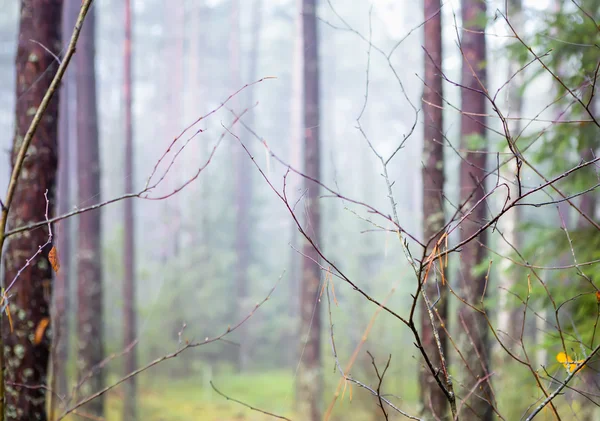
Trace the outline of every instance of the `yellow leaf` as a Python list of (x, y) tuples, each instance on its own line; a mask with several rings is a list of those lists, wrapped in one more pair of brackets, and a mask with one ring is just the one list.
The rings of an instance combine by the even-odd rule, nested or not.
[(34, 339), (33, 343), (36, 345), (40, 344), (43, 338), (46, 329), (49, 324), (49, 318), (46, 317), (41, 320), (40, 321), (36, 328), (35, 333)]
[(557, 361), (563, 365), (567, 371), (568, 373), (572, 373), (579, 365), (584, 363), (585, 360), (580, 360), (574, 361), (573, 359), (563, 352), (559, 352), (556, 356)]
[(60, 265), (57, 251), (55, 246), (52, 246), (52, 247), (48, 255), (48, 258), (53, 269), (55, 273), (59, 273)]

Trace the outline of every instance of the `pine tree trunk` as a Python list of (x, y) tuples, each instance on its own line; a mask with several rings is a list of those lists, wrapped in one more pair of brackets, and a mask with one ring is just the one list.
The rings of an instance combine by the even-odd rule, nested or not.
[[(39, 325), (50, 318), (50, 302), (52, 282), (52, 269), (47, 258), (49, 246), (21, 274), (9, 292), (11, 299), (12, 328), (3, 315), (4, 362), (6, 389), (4, 413), (6, 420), (47, 420), (45, 389), (24, 387), (16, 384), (35, 385), (47, 385), (47, 373), (51, 337), (47, 329), (38, 340), (30, 341)], [(22, 0), (16, 66), (16, 122), (10, 163), (13, 167), (24, 136), (33, 118), (32, 111), (38, 108), (55, 74), (58, 64), (45, 47), (57, 55), (61, 49), (61, 30), (62, 1)], [(8, 216), (7, 230), (45, 219), (46, 202), (44, 194), (47, 190), (50, 202), (48, 218), (53, 216), (57, 169), (58, 135), (58, 113), (59, 99), (56, 93), (51, 101), (31, 143), (23, 167)], [(48, 239), (48, 230), (46, 226), (29, 232), (15, 235), (7, 239), (4, 257), (4, 285), (8, 287), (16, 277), (18, 272)]]
[[(463, 56), (461, 86), (462, 84), (461, 150), (466, 151), (460, 165), (460, 201), (464, 206), (464, 213), (473, 210), (461, 225), (460, 237), (461, 241), (467, 239), (480, 228), (486, 216), (486, 205), (483, 199), (485, 192), (484, 178), (486, 174), (486, 131), (485, 126), (486, 98), (476, 90), (481, 90), (480, 83), (486, 85), (486, 45), (484, 31), (486, 27), (479, 24), (485, 18), (486, 8), (485, 0), (462, 0), (462, 16), (463, 28), (461, 41)], [(467, 420), (492, 420), (494, 401), (489, 376), (489, 349), (488, 328), (485, 318), (479, 313), (464, 305), (459, 310), (458, 322), (461, 327), (462, 345), (468, 368), (465, 372), (465, 390), (476, 389), (461, 418)], [(485, 249), (478, 243), (487, 244), (487, 234), (483, 232), (474, 240), (462, 247), (460, 269), (458, 282), (463, 298), (472, 305), (481, 308), (486, 288), (485, 271), (477, 270), (477, 266), (481, 264), (485, 256)]]
[[(518, 345), (515, 341), (519, 338), (522, 321), (522, 309), (512, 299), (509, 291), (513, 289), (515, 278), (510, 272), (512, 264), (510, 260), (502, 259), (499, 264), (499, 300), (498, 331), (509, 335), (501, 338), (504, 345), (513, 350)], [(518, 236), (518, 225), (520, 218), (520, 207), (514, 207), (504, 214), (498, 222), (497, 227), (503, 238), (499, 238), (498, 251), (502, 256), (509, 256), (521, 246)], [(521, 116), (522, 104), (522, 98), (521, 91), (524, 75), (519, 71), (521, 66), (516, 60), (510, 60), (508, 68), (508, 77), (512, 78), (509, 88), (509, 112), (508, 117), (517, 118)], [(517, 171), (516, 158), (512, 160), (500, 168), (500, 174), (507, 183), (511, 201), (518, 196)], [(522, 28), (521, 15), (522, 4), (520, 0), (509, 0), (508, 5), (507, 16), (511, 24), (518, 31)], [(513, 141), (518, 136), (521, 129), (520, 120), (510, 120), (508, 125)], [(505, 196), (499, 195), (500, 207), (505, 204)], [(507, 353), (502, 353), (504, 358), (508, 357)], [(509, 152), (508, 146), (504, 149)]]
[[(247, 276), (249, 261), (249, 233), (248, 229), (249, 217), (249, 191), (251, 187), (248, 176), (248, 156), (237, 140), (242, 137), (241, 123), (237, 122), (233, 127), (231, 131), (239, 138), (232, 141), (232, 152), (234, 159), (235, 171), (234, 192), (235, 214), (235, 251), (236, 255), (235, 272), (235, 299), (233, 316), (234, 320), (242, 320), (247, 309), (245, 303), (248, 293), (248, 280)], [(231, 1), (229, 53), (230, 81), (230, 90), (233, 94), (242, 87), (241, 76), (241, 59), (240, 44), (241, 40), (240, 27), (240, 0)], [(247, 331), (246, 326), (241, 326), (237, 332), (237, 340), (239, 345), (234, 356), (234, 363), (238, 371), (244, 370), (245, 362), (245, 357), (247, 350)], [(232, 98), (231, 107), (236, 115), (240, 115), (245, 107), (241, 106), (240, 93)]]
[[(305, 240), (303, 247), (302, 273), (303, 277), (300, 295), (300, 313), (301, 319), (300, 336), (304, 350), (297, 378), (297, 403), (299, 418), (308, 421), (319, 421), (321, 416), (320, 402), (322, 397), (323, 385), (321, 366), (320, 332), (321, 328), (320, 309), (317, 304), (317, 297), (319, 293), (320, 279), (319, 254), (309, 242)], [(304, 60), (303, 67), (304, 101), (304, 170), (307, 177), (320, 180), (319, 103), (319, 66), (316, 9), (316, 0), (302, 0), (302, 23)], [(319, 186), (305, 177), (304, 186), (306, 192), (306, 229), (315, 244), (320, 245), (320, 225)]]
[[(292, 83), (290, 101), (290, 136), (289, 163), (294, 168), (301, 172), (302, 144), (302, 104), (303, 100), (302, 85), (302, 48), (301, 7), (300, 3), (296, 3), (294, 22), (292, 69)], [(291, 220), (290, 227), (291, 231), (289, 257), (289, 296), (288, 316), (294, 321), (298, 320), (299, 312), (298, 298), (299, 296), (301, 275), (300, 264), (302, 257), (298, 252), (299, 242), (299, 233), (295, 222)], [(300, 177), (290, 172), (288, 183), (288, 194), (295, 203), (295, 198), (299, 196), (300, 184)], [(287, 347), (287, 360), (291, 368), (296, 369), (298, 353), (296, 347)], [(291, 342), (296, 336), (292, 329), (286, 340)], [(302, 213), (298, 211), (297, 218), (302, 222)]]
[[(425, 69), (425, 85), (423, 93), (424, 137), (422, 162), (423, 216), (423, 237), (426, 241), (431, 240), (428, 246), (428, 253), (434, 253), (434, 248), (440, 236), (436, 235), (444, 225), (444, 157), (442, 85), (442, 75), (441, 0), (425, 0), (424, 5), (424, 46), (426, 53), (424, 57)], [(423, 363), (420, 374), (420, 398), (424, 413), (432, 413), (434, 418), (444, 418), (447, 411), (447, 401), (444, 393), (427, 367)], [(445, 271), (444, 267), (434, 266), (428, 271), (429, 275), (423, 286), (423, 290), (431, 302), (439, 301), (436, 306), (440, 317), (446, 320), (447, 310), (446, 289), (435, 283), (441, 283), (441, 277), (437, 271)], [(436, 368), (441, 369), (441, 358), (434, 336), (433, 328), (425, 302), (421, 299), (421, 334), (424, 349)], [(446, 351), (447, 338), (443, 330), (436, 324), (440, 339), (442, 350)], [(438, 301), (439, 290), (443, 295)]]
[[(94, 372), (79, 390), (80, 397), (86, 397), (102, 388), (104, 384), (104, 369), (96, 367), (104, 358), (103, 320), (102, 265), (101, 222), (101, 210), (95, 210), (79, 214), (77, 267), (78, 279), (78, 348), (77, 371), (79, 381)], [(78, 203), (88, 205), (100, 202), (100, 162), (98, 138), (95, 67), (95, 7), (89, 10), (79, 41), (76, 58), (77, 62), (77, 130), (78, 140), (77, 155), (79, 184), (78, 189)], [(102, 395), (85, 406), (83, 411), (93, 416), (102, 417), (104, 412), (104, 399)]]
[[(60, 256), (60, 270), (55, 276), (53, 296), (54, 304), (54, 315), (53, 346), (52, 365), (53, 385), (59, 396), (66, 396), (68, 392), (68, 381), (66, 369), (69, 357), (69, 315), (71, 311), (71, 305), (70, 298), (72, 281), (70, 276), (72, 251), (71, 242), (71, 220), (67, 218), (56, 225), (57, 246)], [(70, 112), (73, 108), (71, 102), (74, 98), (75, 88), (74, 79), (73, 62), (64, 76), (60, 93), (59, 116), (59, 154), (57, 204), (57, 213), (62, 216), (71, 210), (71, 171), (71, 145), (76, 140), (71, 129), (73, 119)], [(62, 40), (69, 39), (74, 27), (79, 9), (78, 3), (73, 0), (65, 0), (63, 5), (62, 24)], [(56, 398), (52, 398), (52, 404), (56, 405)]]
[[(131, 346), (137, 338), (137, 319), (136, 315), (135, 240), (134, 199), (129, 199), (124, 202), (124, 282), (123, 289), (124, 311), (124, 348)], [(125, 138), (125, 162), (124, 169), (125, 193), (132, 193), (134, 189), (135, 170), (134, 163), (132, 107), (132, 19), (131, 0), (124, 0), (124, 26), (125, 30), (124, 47), (124, 68), (123, 97), (125, 116), (124, 120)], [(133, 421), (137, 420), (136, 389), (137, 378), (133, 377), (125, 383), (125, 395), (123, 407), (123, 419)], [(137, 366), (137, 346), (124, 355), (124, 375), (133, 372)]]
[[(249, 310), (248, 305), (248, 292), (250, 288), (249, 267), (252, 257), (250, 252), (251, 224), (251, 209), (253, 190), (253, 170), (250, 158), (240, 145), (235, 145), (236, 165), (236, 251), (237, 256), (236, 273), (236, 285), (238, 296), (238, 307), (239, 313), (236, 320), (241, 320)], [(253, 83), (257, 78), (259, 52), (260, 46), (260, 35), (262, 24), (262, 0), (256, 0), (252, 7), (252, 28), (248, 67), (248, 79), (245, 83)], [(249, 358), (250, 338), (247, 332), (247, 326), (243, 325), (240, 329), (240, 344), (238, 364), (238, 370), (244, 370), (247, 366)], [(241, 139), (249, 150), (253, 151), (252, 144), (254, 140), (247, 130), (238, 130)], [(244, 118), (246, 124), (254, 130), (254, 116), (256, 111), (252, 108)], [(254, 95), (255, 87), (250, 87), (247, 92), (248, 100), (247, 107), (253, 107), (255, 102)], [(239, 44), (240, 39), (238, 31), (238, 39), (231, 41)], [(239, 26), (239, 8), (237, 14), (237, 23)], [(234, 91), (241, 88), (241, 86), (233, 86)], [(239, 45), (236, 52), (239, 56)], [(239, 108), (236, 112), (242, 112)], [(240, 81), (239, 77), (234, 79)]]

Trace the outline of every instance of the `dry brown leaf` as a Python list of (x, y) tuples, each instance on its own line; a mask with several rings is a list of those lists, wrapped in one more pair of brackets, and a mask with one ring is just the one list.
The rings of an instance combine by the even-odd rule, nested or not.
[(48, 258), (53, 269), (55, 273), (59, 273), (60, 265), (57, 251), (55, 246), (52, 246), (52, 247), (48, 255)]
[(11, 334), (13, 331), (13, 324), (10, 309), (8, 303), (7, 303), (6, 307), (6, 311), (8, 318), (10, 329)]
[(44, 334), (46, 329), (49, 324), (49, 318), (45, 317), (39, 323), (36, 328), (34, 338), (34, 344), (37, 345), (41, 343)]

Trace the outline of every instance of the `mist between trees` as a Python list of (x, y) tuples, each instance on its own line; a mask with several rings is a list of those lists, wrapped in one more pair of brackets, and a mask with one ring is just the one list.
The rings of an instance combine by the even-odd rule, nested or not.
[(5, 153), (0, 168), (0, 254), (2, 258), (0, 420), (401, 420), (594, 420), (599, 418), (600, 220), (598, 208), (600, 121), (597, 83), (600, 70), (600, 3), (594, 0), (486, 1), (196, 0), (165, 1), (97, 0), (7, 0), (0, 16), (0, 146)]

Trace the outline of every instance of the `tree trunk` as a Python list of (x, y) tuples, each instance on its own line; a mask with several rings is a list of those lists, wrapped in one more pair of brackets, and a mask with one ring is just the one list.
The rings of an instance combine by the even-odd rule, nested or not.
[[(15, 383), (31, 385), (47, 385), (47, 366), (49, 354), (50, 336), (44, 332), (39, 343), (33, 343), (29, 340), (36, 328), (49, 318), (49, 311), (52, 271), (46, 257), (49, 247), (20, 275), (10, 292), (11, 313), (20, 316), (13, 319), (13, 331), (9, 323), (4, 323), (3, 329), (6, 370), (6, 420), (46, 419), (45, 396), (43, 391), (14, 385)], [(51, 54), (42, 47), (31, 42), (34, 38), (57, 54), (61, 48), (60, 24), (62, 2), (21, 1), (20, 27), (16, 65), (17, 73), (16, 92), (16, 131), (13, 143), (11, 162), (13, 167), (24, 135), (30, 125), (33, 115), (31, 111), (37, 109), (54, 76), (57, 64)], [(28, 151), (15, 193), (7, 225), (8, 229), (44, 219), (46, 206), (44, 193), (47, 189), (51, 204), (49, 211), (52, 218), (57, 165), (57, 115), (59, 99), (55, 95), (48, 108)], [(5, 257), (5, 277), (4, 286), (8, 286), (15, 278), (18, 272), (48, 239), (48, 231), (45, 227), (25, 234), (19, 234), (8, 240)]]
[[(70, 293), (71, 287), (71, 220), (67, 218), (59, 223), (56, 230), (57, 246), (60, 256), (60, 270), (55, 276), (53, 292), (54, 308), (53, 350), (52, 363), (53, 386), (59, 395), (64, 396), (68, 393), (68, 382), (66, 368), (69, 357), (69, 315), (71, 311)], [(73, 121), (70, 112), (75, 91), (73, 65), (72, 63), (63, 78), (63, 83), (61, 88), (59, 106), (59, 152), (57, 206), (57, 214), (62, 215), (70, 211), (71, 185), (70, 181), (71, 155), (71, 145), (76, 139), (71, 129)], [(73, 0), (66, 0), (63, 5), (62, 24), (61, 32), (63, 40), (69, 39), (74, 27), (79, 9), (78, 3)], [(52, 405), (56, 403), (56, 399), (52, 399)]]
[[(433, 248), (439, 239), (439, 233), (444, 224), (444, 152), (442, 98), (443, 98), (441, 69), (442, 65), (441, 0), (424, 0), (424, 17), (426, 22), (424, 27), (425, 69), (425, 85), (423, 93), (423, 113), (425, 121), (424, 129), (422, 181), (423, 195), (422, 205), (423, 219), (423, 233), (425, 241), (431, 238), (428, 253), (434, 253)], [(426, 366), (422, 364), (420, 376), (420, 397), (423, 410), (436, 418), (444, 418), (447, 410), (447, 401), (445, 395)], [(435, 367), (441, 369), (441, 358), (435, 339), (426, 303), (421, 300), (421, 331), (423, 346)], [(423, 290), (432, 303), (438, 299), (438, 291), (443, 293), (436, 307), (441, 317), (446, 320), (447, 311), (446, 288), (438, 287), (435, 282), (442, 282), (437, 271), (444, 271), (444, 266), (434, 267), (429, 272), (429, 279), (424, 280)], [(447, 338), (443, 331), (436, 325), (444, 353), (446, 350)]]
[[(165, 58), (167, 65), (164, 69), (165, 111), (166, 119), (164, 139), (174, 139), (182, 131), (183, 105), (184, 65), (183, 61), (184, 51), (184, 37), (185, 11), (182, 4), (176, 4), (171, 1), (165, 1), (165, 27), (166, 35)], [(163, 211), (165, 216), (164, 237), (165, 255), (169, 258), (176, 256), (177, 241), (179, 237), (173, 233), (172, 222), (174, 213), (181, 217), (181, 203), (182, 195), (177, 195), (163, 202)], [(172, 168), (162, 184), (164, 184), (165, 193), (172, 193), (179, 183), (184, 173), (180, 168)]]
[[(483, 199), (485, 193), (484, 178), (486, 174), (486, 131), (485, 126), (486, 98), (476, 90), (481, 90), (480, 82), (486, 85), (486, 45), (484, 31), (486, 27), (479, 24), (485, 17), (486, 5), (483, 0), (462, 0), (462, 50), (463, 56), (461, 88), (462, 98), (462, 111), (469, 114), (461, 114), (461, 150), (466, 151), (460, 165), (460, 199), (464, 212), (474, 211), (461, 223), (460, 240), (465, 240), (478, 230), (486, 216), (486, 205)], [(469, 403), (470, 407), (464, 411), (463, 419), (491, 420), (494, 404), (489, 373), (489, 351), (488, 328), (485, 318), (469, 307), (462, 305), (459, 312), (464, 351), (468, 368), (464, 384), (467, 391), (475, 388)], [(459, 281), (463, 298), (476, 307), (481, 307), (486, 286), (486, 273), (476, 272), (476, 267), (481, 264), (485, 256), (483, 247), (476, 241), (471, 241), (462, 248)], [(486, 232), (476, 238), (481, 244), (486, 244)]]
[[(507, 337), (501, 337), (505, 346), (511, 349), (516, 349), (522, 323), (522, 309), (517, 306), (509, 291), (513, 289), (515, 278), (510, 272), (512, 264), (510, 260), (502, 259), (499, 264), (499, 300), (498, 331), (507, 334)], [(520, 218), (521, 208), (517, 206), (511, 209), (500, 218), (497, 225), (499, 232), (503, 234), (503, 238), (499, 238), (498, 251), (501, 255), (510, 256), (514, 249), (520, 249), (520, 242), (518, 236), (518, 225)], [(509, 78), (515, 75), (510, 84), (508, 101), (510, 118), (517, 118), (521, 116), (522, 102), (521, 88), (524, 82), (524, 72), (519, 72), (520, 64), (515, 60), (510, 60), (508, 68)], [(518, 196), (516, 159), (513, 159), (500, 169), (500, 174), (508, 184), (511, 201)], [(518, 33), (522, 27), (521, 11), (522, 7), (521, 0), (509, 0), (506, 15)], [(508, 125), (513, 141), (518, 136), (521, 129), (520, 120), (510, 120)], [(503, 194), (498, 196), (499, 205), (503, 206), (505, 202)], [(509, 357), (506, 353), (502, 352), (503, 358)], [(504, 149), (509, 152), (508, 146)]]
[[(205, 102), (206, 96), (203, 90), (203, 85), (205, 70), (203, 65), (205, 46), (204, 34), (206, 25), (203, 26), (204, 1), (200, 0), (187, 0), (185, 8), (185, 41), (187, 44), (185, 83), (186, 88), (184, 94), (185, 103), (184, 112), (184, 118), (186, 122), (193, 121), (202, 113)], [(199, 141), (189, 143), (187, 147), (188, 152), (185, 157), (185, 161), (180, 163), (180, 167), (184, 163), (184, 168), (186, 175), (198, 168), (198, 163), (202, 156), (202, 152)], [(194, 182), (189, 188), (192, 193), (195, 198), (199, 192), (198, 183)], [(197, 244), (197, 237), (196, 233), (189, 233), (193, 237), (192, 244)]]
[[(248, 292), (250, 285), (250, 280), (248, 271), (252, 256), (250, 252), (251, 224), (251, 209), (253, 190), (252, 178), (253, 170), (250, 159), (240, 145), (235, 145), (236, 157), (236, 251), (237, 256), (236, 271), (236, 287), (238, 295), (238, 303), (237, 307), (240, 312), (248, 312)], [(248, 79), (245, 83), (253, 83), (257, 78), (257, 72), (260, 42), (262, 4), (262, 0), (256, 0), (252, 8), (253, 13), (252, 20), (251, 49), (249, 53)], [(247, 365), (249, 357), (249, 339), (246, 326), (240, 326), (240, 344), (238, 360), (238, 369), (243, 370)], [(253, 140), (246, 130), (242, 135), (240, 129), (240, 137), (248, 149), (252, 150), (251, 144)], [(254, 110), (249, 110), (245, 122), (249, 127), (254, 129)], [(254, 104), (254, 86), (247, 91), (249, 100), (247, 106), (251, 108)], [(237, 9), (237, 16), (234, 10), (232, 26), (239, 25), (239, 3)], [(237, 39), (232, 40), (238, 47), (233, 47), (239, 57), (239, 45), (240, 40), (238, 28)], [(240, 79), (234, 75), (233, 81), (237, 81), (238, 85), (232, 87), (233, 91), (241, 88)], [(245, 315), (238, 313), (237, 320), (241, 320)], [(239, 108), (236, 112), (242, 112)]]
[[(5, 408), (5, 420), (46, 420), (46, 391), (42, 388), (31, 388), (16, 385), (46, 386), (51, 336), (47, 330), (36, 340), (31, 340), (37, 328), (49, 320), (52, 279), (52, 269), (47, 258), (49, 246), (21, 274), (9, 292), (12, 318), (12, 327), (6, 320), (3, 325), (6, 394)], [(22, 0), (16, 66), (16, 120), (10, 165), (14, 166), (24, 136), (32, 120), (32, 111), (37, 109), (55, 74), (58, 64), (47, 48), (55, 54), (61, 51), (61, 25), (62, 1)], [(8, 229), (45, 219), (46, 201), (43, 194), (47, 191), (50, 202), (48, 218), (53, 216), (57, 163), (58, 111), (59, 99), (56, 94), (51, 101), (32, 141), (20, 175), (7, 222)], [(48, 239), (49, 230), (45, 227), (10, 237), (6, 242), (4, 287), (10, 285), (18, 272)]]
[[(234, 320), (240, 320), (246, 310), (245, 304), (248, 292), (249, 238), (249, 205), (251, 184), (249, 178), (249, 159), (242, 147), (238, 144), (238, 140), (234, 138), (233, 150), (235, 166), (235, 176), (234, 197), (236, 214), (235, 247), (236, 256), (235, 277), (236, 298)], [(241, 39), (240, 30), (240, 0), (233, 0), (231, 4), (231, 26), (229, 52), (229, 65), (231, 70), (230, 79), (230, 89), (232, 93), (242, 88), (241, 77), (240, 43)], [(235, 355), (234, 363), (238, 371), (243, 370), (245, 363), (247, 332), (245, 326), (241, 326), (237, 333), (239, 346)], [(239, 94), (232, 99), (232, 108), (238, 116), (241, 112)], [(231, 132), (241, 137), (240, 123), (236, 123)]]
[[(136, 297), (135, 258), (135, 238), (134, 199), (129, 199), (124, 202), (124, 282), (123, 289), (124, 311), (124, 348), (132, 346), (137, 336), (137, 322), (135, 301)], [(125, 193), (132, 193), (134, 189), (134, 181), (135, 177), (134, 168), (133, 136), (132, 103), (132, 19), (131, 0), (124, 0), (124, 27), (125, 31), (124, 46), (124, 73), (123, 88), (125, 143), (124, 166)], [(123, 420), (137, 420), (136, 411), (136, 378), (134, 377), (125, 383), (125, 395), (123, 407)], [(137, 366), (137, 347), (133, 347), (124, 357), (124, 375), (133, 372)]]
[[(78, 278), (78, 350), (77, 373), (80, 380), (87, 376), (91, 376), (78, 391), (83, 398), (98, 391), (104, 384), (103, 368), (97, 367), (104, 357), (101, 235), (101, 212), (100, 209), (83, 213), (79, 216), (77, 268)], [(77, 155), (79, 184), (78, 191), (78, 203), (88, 205), (100, 202), (100, 169), (97, 118), (95, 66), (95, 8), (91, 8), (88, 14), (81, 34), (76, 57), (77, 61), (77, 126), (78, 142)], [(84, 410), (88, 415), (103, 417), (104, 397), (100, 396), (85, 406)]]
[[(583, 162), (587, 162), (591, 161), (597, 156), (598, 142), (597, 130), (586, 130), (585, 125), (581, 131), (579, 136), (580, 148), (579, 153)], [(579, 421), (591, 421), (597, 419), (596, 408), (598, 404), (577, 393), (576, 397), (582, 408), (578, 414)], [(597, 192), (593, 191), (585, 194), (581, 197), (579, 204), (579, 209), (592, 220), (597, 221), (596, 215), (597, 205)], [(582, 375), (584, 383), (579, 389), (584, 393), (591, 394), (597, 391), (598, 383), (596, 380), (598, 373), (593, 369), (583, 371)], [(578, 215), (577, 220), (577, 229), (589, 232), (596, 229), (581, 215)], [(596, 169), (588, 167), (580, 170), (579, 176), (585, 175), (588, 180), (596, 180)], [(595, 115), (597, 101), (592, 101), (590, 105), (591, 112)], [(588, 95), (597, 95), (597, 90), (594, 85), (595, 92), (590, 91)]]
[[(298, 2), (295, 7), (292, 67), (292, 83), (290, 101), (290, 138), (289, 161), (292, 167), (301, 171), (302, 135), (302, 104), (303, 100), (302, 89), (302, 45), (301, 6)], [(289, 292), (290, 296), (288, 310), (289, 318), (295, 322), (298, 318), (299, 312), (298, 299), (300, 288), (300, 263), (302, 256), (298, 253), (299, 233), (295, 222), (291, 219), (290, 230), (291, 228), (289, 258)], [(300, 188), (300, 177), (290, 172), (289, 179), (288, 195), (293, 198), (294, 202)], [(295, 370), (298, 359), (298, 353), (296, 347), (287, 347), (287, 363)], [(292, 341), (296, 336), (292, 328), (286, 341)], [(302, 222), (302, 213), (298, 212), (297, 218)]]
[[(320, 282), (319, 254), (309, 242), (305, 241), (303, 245), (304, 258), (302, 262), (302, 273), (303, 277), (300, 294), (300, 336), (304, 350), (297, 378), (297, 403), (299, 418), (308, 421), (319, 421), (321, 412), (320, 404), (323, 387), (321, 367), (320, 333), (321, 329), (320, 308), (316, 308)], [(319, 107), (319, 65), (316, 8), (316, 0), (302, 0), (302, 23), (304, 62), (303, 66), (305, 143), (304, 144), (304, 171), (307, 176), (316, 180), (320, 180)], [(319, 186), (305, 177), (304, 186), (306, 193), (306, 229), (315, 244), (320, 245), (320, 223)]]

